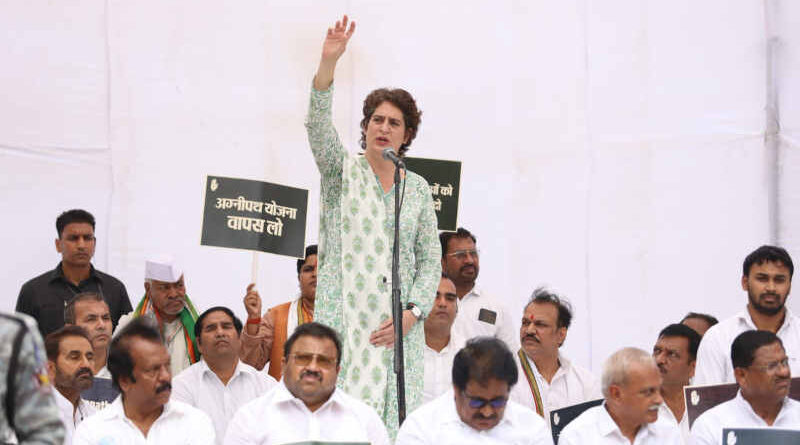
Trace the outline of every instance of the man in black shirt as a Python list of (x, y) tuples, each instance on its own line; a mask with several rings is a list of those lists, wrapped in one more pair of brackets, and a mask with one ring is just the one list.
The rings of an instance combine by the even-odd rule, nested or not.
[(77, 294), (89, 291), (99, 293), (108, 305), (113, 323), (115, 327), (120, 317), (132, 310), (125, 286), (118, 279), (97, 270), (90, 263), (95, 251), (96, 240), (94, 235), (95, 223), (94, 217), (88, 212), (76, 209), (63, 212), (56, 221), (58, 237), (55, 241), (56, 250), (62, 255), (62, 260), (54, 269), (28, 281), (22, 286), (16, 305), (16, 311), (27, 314), (36, 319), (40, 331), (43, 337), (64, 325), (64, 310), (67, 303)]

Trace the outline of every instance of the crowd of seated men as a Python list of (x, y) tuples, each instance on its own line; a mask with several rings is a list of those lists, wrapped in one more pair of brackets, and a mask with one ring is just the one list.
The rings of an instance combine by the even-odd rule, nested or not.
[[(786, 308), (794, 263), (784, 248), (762, 245), (744, 259), (741, 284), (748, 297), (740, 313), (719, 322), (712, 316), (693, 312), (660, 330), (650, 352), (622, 345), (606, 359), (599, 376), (570, 360), (561, 350), (574, 319), (569, 299), (543, 288), (536, 289), (519, 313), (509, 313), (500, 299), (476, 284), (481, 264), (476, 236), (465, 229), (441, 234), (442, 274), (430, 313), (424, 315), (424, 405), (410, 413), (393, 441), (376, 410), (336, 387), (343, 350), (340, 333), (314, 320), (317, 246), (309, 246), (297, 264), (299, 296), (265, 311), (255, 286), (248, 285), (241, 309), (247, 316), (243, 323), (232, 308), (217, 306), (199, 312), (188, 297), (183, 269), (169, 256), (152, 257), (145, 263), (145, 296), (133, 307), (122, 282), (92, 267), (95, 220), (87, 211), (70, 210), (57, 219), (59, 266), (23, 284), (16, 309), (36, 319), (39, 333), (32, 332), (32, 342), (42, 338), (47, 378), (40, 391), (52, 384), (51, 408), (34, 409), (26, 422), (48, 429), (35, 443), (96, 444), (280, 444), (321, 442), (429, 444), (495, 443), (500, 444), (724, 444), (723, 429), (746, 428), (800, 430), (800, 403), (790, 398), (791, 376), (800, 374), (800, 319)], [(731, 397), (690, 420), (684, 388), (693, 385), (722, 385), (732, 383), (738, 386)], [(17, 441), (25, 444), (30, 432), (18, 428)], [(513, 319), (522, 320), (518, 335), (513, 335)], [(558, 414), (574, 411), (566, 426)], [(60, 422), (45, 421), (53, 413), (60, 414)], [(30, 398), (27, 402), (43, 404), (41, 398)]]

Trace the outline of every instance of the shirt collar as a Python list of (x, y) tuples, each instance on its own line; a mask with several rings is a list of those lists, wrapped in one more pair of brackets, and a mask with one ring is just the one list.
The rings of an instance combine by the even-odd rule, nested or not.
[[(201, 358), (200, 362), (197, 363), (200, 369), (201, 376), (208, 374), (219, 379), (216, 375), (213, 370), (211, 370), (204, 358)], [(242, 372), (246, 372), (248, 371), (242, 364), (241, 360), (237, 360), (237, 364), (231, 377), (228, 382), (229, 383), (238, 377)]]
[[(275, 389), (271, 404), (276, 405), (286, 403), (292, 403), (298, 406), (302, 405), (303, 408), (310, 412), (303, 401), (292, 394), (286, 386), (283, 377)], [(343, 404), (339, 389), (335, 388), (333, 393), (326, 402), (317, 409), (317, 412), (324, 409), (330, 405), (334, 406)]]
[[(62, 262), (59, 262), (55, 269), (51, 273), (50, 278), (50, 282), (57, 280), (61, 280), (66, 281), (63, 273), (62, 266)], [(90, 265), (90, 270), (89, 279), (97, 280), (98, 281), (102, 281), (101, 277), (97, 274), (95, 269), (91, 263)]]
[[(599, 432), (603, 436), (607, 436), (615, 433), (620, 437), (624, 437), (618, 426), (611, 416), (606, 407), (606, 403), (605, 401), (598, 407), (600, 414), (597, 423)], [(655, 422), (642, 425), (636, 434), (637, 437), (644, 432), (647, 435), (654, 434), (652, 429)]]
[[(121, 393), (111, 404), (101, 411), (100, 411), (111, 418), (126, 419), (130, 422), (132, 422), (125, 414), (123, 400), (123, 394)], [(179, 409), (177, 409), (175, 403), (169, 401), (164, 405), (163, 410), (159, 418), (164, 418), (180, 413)]]
[[(740, 322), (745, 324), (749, 329), (756, 330), (758, 329), (753, 321), (746, 307), (745, 309), (737, 314), (736, 317)], [(782, 324), (778, 330), (779, 332), (787, 328), (791, 325), (794, 315), (788, 307), (784, 306), (785, 308), (785, 315), (784, 320)]]
[[(734, 399), (734, 403), (738, 404), (742, 410), (745, 410), (752, 417), (759, 420), (763, 423), (764, 421), (753, 409), (749, 402), (742, 396), (741, 389), (739, 389)], [(789, 398), (787, 395), (784, 399), (780, 410), (775, 418), (775, 423), (779, 419), (784, 412), (786, 407), (789, 402)]]

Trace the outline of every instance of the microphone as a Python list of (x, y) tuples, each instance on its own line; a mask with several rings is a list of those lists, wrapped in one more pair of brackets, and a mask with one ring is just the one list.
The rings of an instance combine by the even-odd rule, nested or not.
[(388, 160), (394, 163), (396, 167), (401, 168), (405, 168), (405, 164), (401, 158), (397, 156), (392, 147), (386, 147), (382, 153), (382, 157), (386, 160)]

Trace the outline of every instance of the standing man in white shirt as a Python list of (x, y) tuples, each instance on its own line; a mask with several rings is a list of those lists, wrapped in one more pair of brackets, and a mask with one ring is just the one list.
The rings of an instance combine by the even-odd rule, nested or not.
[(663, 401), (660, 393), (661, 377), (653, 357), (641, 349), (628, 347), (615, 352), (605, 362), (602, 377), (602, 390), (606, 400), (603, 404), (587, 410), (567, 425), (562, 431), (559, 438), (559, 445), (609, 444), (660, 445), (681, 445), (681, 436), (677, 425), (657, 422), (659, 407)]
[(56, 390), (53, 394), (60, 411), (62, 421), (65, 428), (65, 445), (70, 445), (75, 428), (84, 420), (96, 412), (86, 401), (81, 398), (81, 392), (92, 386), (92, 368), (94, 364), (93, 349), (88, 336), (84, 329), (76, 326), (65, 326), (48, 334), (45, 340), (45, 348), (48, 360), (47, 366), (49, 377), (53, 383)]
[(549, 423), (549, 413), (553, 410), (596, 399), (602, 398), (599, 381), (589, 370), (573, 364), (559, 351), (565, 340), (572, 320), (572, 307), (566, 300), (543, 288), (538, 288), (533, 293), (523, 312), (519, 336), (521, 346), (515, 356), (522, 382), (511, 390), (511, 399), (535, 411)]
[(659, 422), (667, 422), (672, 425), (680, 427), (683, 443), (688, 443), (689, 435), (689, 426), (683, 387), (689, 385), (695, 369), (697, 351), (701, 338), (697, 331), (684, 324), (671, 324), (662, 330), (653, 349), (653, 355), (662, 377), (661, 393), (663, 401), (659, 410)]
[(748, 302), (745, 310), (726, 320), (710, 328), (704, 335), (699, 348), (694, 384), (710, 384), (731, 383), (735, 381), (734, 372), (729, 353), (733, 339), (742, 332), (749, 330), (766, 330), (775, 333), (782, 341), (788, 355), (793, 375), (800, 375), (800, 318), (787, 309), (785, 304), (790, 292), (793, 273), (793, 262), (787, 251), (781, 247), (765, 245), (760, 247), (746, 257), (744, 261), (741, 286), (748, 294)]
[(239, 408), (248, 402), (264, 394), (278, 383), (272, 377), (240, 361), (242, 322), (227, 307), (217, 306), (209, 309), (199, 316), (195, 326), (195, 334), (202, 357), (201, 361), (189, 367), (173, 379), (172, 399), (186, 403), (203, 411), (212, 419), (216, 433), (217, 443), (222, 445), (228, 423)]
[[(336, 388), (336, 383), (340, 369), (342, 346), (338, 334), (328, 326), (315, 322), (298, 325), (284, 345), (283, 378), (280, 384), (267, 393), (248, 403), (238, 410), (229, 424), (224, 443), (228, 445), (249, 444), (274, 445), (308, 441), (356, 442), (368, 442), (374, 445), (390, 445), (390, 440), (386, 428), (378, 415), (371, 407)], [(371, 378), (364, 374), (361, 378)]]
[(771, 427), (800, 430), (800, 402), (788, 398), (791, 382), (791, 377), (787, 356), (780, 339), (773, 332), (752, 330), (742, 333), (732, 342), (731, 353), (735, 376), (740, 389), (735, 398), (710, 409), (701, 415), (693, 424), (690, 443), (700, 445), (715, 445), (723, 443), (722, 428), (760, 428)]
[(513, 325), (502, 303), (476, 285), (476, 281), (479, 274), (480, 267), (479, 252), (476, 246), (476, 237), (466, 229), (460, 227), (456, 232), (440, 232), (440, 239), (442, 250), (442, 264), (443, 272), (454, 282), (459, 300), (458, 305), (458, 312), (452, 330), (457, 336), (465, 341), (476, 336), (494, 336), (504, 341), (513, 350), (517, 348), (516, 340), (513, 330)]
[(543, 419), (531, 410), (509, 400), (509, 392), (519, 378), (513, 355), (503, 341), (493, 337), (478, 337), (470, 340), (454, 357), (452, 376), (453, 385), (451, 390), (419, 408), (410, 414), (399, 430), (396, 445), (431, 445), (492, 444), (539, 445), (552, 444), (552, 437)]
[(452, 334), (451, 329), (458, 310), (456, 290), (452, 281), (443, 274), (441, 278), (432, 309), (424, 321), (425, 340), (424, 355), (424, 376), (423, 403), (427, 403), (450, 389), (452, 385), (452, 363), (455, 355), (461, 347), (461, 342)]
[(93, 380), (92, 387), (81, 396), (96, 410), (102, 409), (113, 401), (120, 393), (114, 388), (107, 367), (108, 348), (111, 340), (112, 326), (110, 313), (107, 303), (98, 293), (90, 292), (84, 292), (75, 296), (67, 305), (64, 312), (65, 325), (74, 325), (82, 327), (89, 336), (94, 352)]
[(109, 349), (108, 367), (114, 383), (121, 391), (121, 395), (108, 407), (81, 423), (75, 431), (73, 443), (79, 445), (167, 444), (174, 445), (215, 445), (215, 433), (210, 418), (200, 410), (179, 401), (170, 401), (171, 389), (170, 355), (161, 340), (160, 334), (149, 317), (139, 317), (129, 322), (113, 339)]

